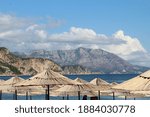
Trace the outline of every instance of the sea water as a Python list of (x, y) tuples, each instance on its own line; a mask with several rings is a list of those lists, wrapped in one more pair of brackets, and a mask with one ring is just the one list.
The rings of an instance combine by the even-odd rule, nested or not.
[[(139, 74), (88, 74), (90, 75), (86, 74), (88, 75), (66, 75), (68, 78), (73, 79), (73, 80), (77, 78), (77, 77), (87, 81), (90, 81), (94, 79), (95, 78), (100, 78), (110, 83), (114, 82), (119, 83), (121, 83), (134, 77), (138, 75)], [(45, 95), (35, 95), (31, 97), (29, 97), (29, 99), (38, 100), (43, 100), (45, 99)], [(12, 100), (13, 98), (13, 94), (3, 94), (2, 97), (2, 99), (7, 100)], [(112, 100), (112, 96), (102, 96), (101, 99), (104, 100)], [(62, 96), (52, 97), (51, 95), (50, 99), (58, 100), (63, 99)], [(0, 79), (6, 80), (12, 77), (13, 76), (0, 76)], [(18, 100), (24, 100), (27, 98), (24, 96), (18, 96)], [(150, 98), (146, 97), (142, 98), (137, 98), (135, 99), (142, 100), (149, 100)], [(79, 99), (75, 96), (71, 96), (70, 98), (69, 96), (69, 99), (74, 100)], [(29, 78), (30, 77), (32, 76), (19, 76), (25, 79)], [(124, 98), (120, 98), (116, 97), (115, 99), (120, 100), (124, 100)], [(66, 99), (66, 97), (63, 98)], [(88, 99), (90, 99), (89, 96)], [(130, 98), (131, 100), (133, 99), (131, 98)], [(81, 98), (82, 100), (82, 95)]]

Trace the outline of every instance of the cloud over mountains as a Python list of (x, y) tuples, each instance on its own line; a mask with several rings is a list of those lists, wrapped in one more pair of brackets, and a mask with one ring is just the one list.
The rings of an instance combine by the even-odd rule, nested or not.
[(58, 20), (51, 20), (51, 18), (46, 19), (42, 19), (47, 21), (39, 24), (40, 21), (36, 21), (32, 19), (19, 17), (13, 15), (7, 14), (0, 14), (0, 46), (3, 46), (8, 48), (12, 50), (13, 51), (25, 51), (39, 49), (55, 50), (58, 49), (73, 49), (79, 47), (84, 47), (96, 49), (100, 48), (105, 50), (116, 54), (125, 59), (140, 65), (147, 65), (147, 62), (150, 62), (150, 56), (148, 52), (143, 47), (138, 39), (125, 34), (123, 30), (120, 30), (116, 32), (110, 36), (103, 34), (99, 34), (94, 31), (94, 30), (87, 28), (75, 27), (71, 27), (68, 31), (60, 33), (55, 33), (53, 34), (49, 33), (51, 29), (59, 26), (62, 22)]

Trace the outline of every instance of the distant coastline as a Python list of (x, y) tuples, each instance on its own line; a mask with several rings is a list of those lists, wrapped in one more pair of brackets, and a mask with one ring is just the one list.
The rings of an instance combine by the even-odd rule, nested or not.
[[(41, 56), (31, 56), (24, 58), (18, 55), (18, 56), (11, 52), (6, 48), (4, 47), (0, 47), (0, 75), (2, 76), (27, 75), (34, 75), (41, 72), (45, 69), (49, 68), (54, 71), (63, 74), (75, 75), (78, 74), (138, 74), (150, 68), (145, 67), (137, 66), (130, 64), (126, 61), (120, 58), (113, 54), (100, 49), (97, 50), (95, 49), (81, 48), (81, 47), (74, 50), (66, 51), (56, 51), (56, 54), (51, 55), (55, 58), (56, 61), (52, 60), (49, 58), (45, 58), (45, 54), (42, 54)], [(48, 52), (46, 55), (47, 55), (52, 52)], [(36, 52), (37, 55), (40, 55), (38, 54), (40, 53)]]

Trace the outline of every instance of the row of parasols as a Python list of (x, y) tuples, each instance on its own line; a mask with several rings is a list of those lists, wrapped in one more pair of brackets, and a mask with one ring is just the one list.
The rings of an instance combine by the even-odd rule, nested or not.
[(131, 98), (145, 97), (149, 96), (150, 92), (150, 70), (143, 73), (131, 79), (120, 84), (114, 83), (109, 83), (99, 78), (94, 79), (90, 82), (88, 82), (79, 78), (77, 78), (74, 80), (67, 78), (69, 77), (64, 76), (57, 72), (55, 72), (49, 69), (48, 69), (26, 80), (19, 77), (13, 77), (5, 81), (1, 80), (0, 81), (0, 99), (2, 99), (2, 94), (5, 93), (12, 93), (13, 95), (13, 99), (17, 100), (17, 96), (20, 95), (25, 95), (27, 100), (29, 95), (38, 95), (45, 94), (45, 100), (49, 100), (51, 96), (60, 96), (64, 97), (65, 95), (69, 100), (69, 96), (77, 96), (79, 101), (81, 97), (82, 96), (95, 97), (97, 97), (92, 99), (101, 99), (101, 96), (112, 96), (112, 99), (115, 99), (115, 96), (122, 97), (126, 98), (124, 99)]

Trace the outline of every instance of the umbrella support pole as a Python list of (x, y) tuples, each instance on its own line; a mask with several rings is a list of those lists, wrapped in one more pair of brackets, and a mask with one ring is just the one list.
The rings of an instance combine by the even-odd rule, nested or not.
[(127, 96), (125, 96), (125, 100), (127, 100)]
[(48, 89), (45, 89), (45, 100), (48, 100)]
[(47, 91), (48, 95), (47, 100), (50, 100), (50, 92), (49, 87), (51, 86), (47, 85)]
[(67, 93), (67, 100), (69, 100), (69, 95)]
[(101, 100), (100, 89), (98, 92), (98, 100)]
[(113, 92), (113, 100), (115, 100), (115, 92)]
[(17, 90), (16, 91), (15, 89), (14, 100), (17, 100)]
[(2, 100), (2, 90), (0, 90), (0, 100)]
[(28, 91), (26, 91), (26, 100), (28, 100)]
[(80, 91), (78, 91), (78, 100), (80, 100)]

